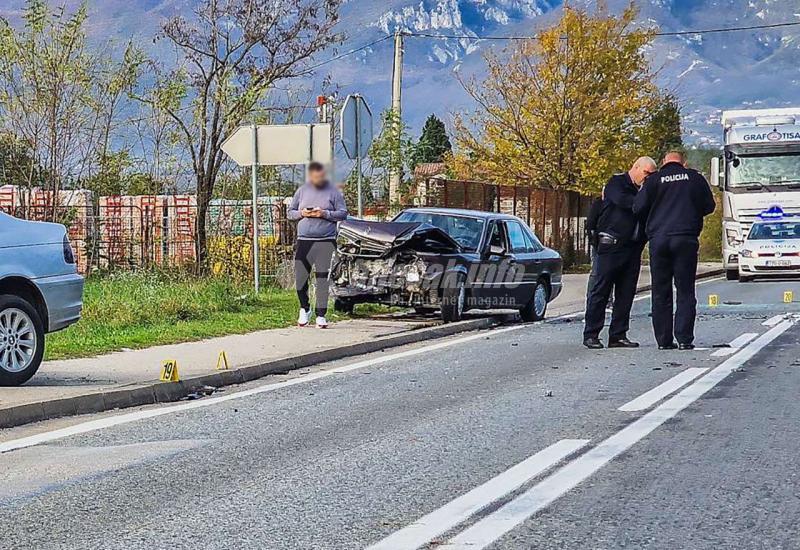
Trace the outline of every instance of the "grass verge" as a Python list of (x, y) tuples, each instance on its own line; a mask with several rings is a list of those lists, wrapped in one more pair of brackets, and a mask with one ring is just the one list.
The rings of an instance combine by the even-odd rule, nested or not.
[[(47, 336), (46, 359), (61, 359), (91, 356), (123, 349), (135, 349), (167, 344), (200, 340), (213, 337), (290, 326), (296, 322), (297, 302), (295, 292), (276, 288), (267, 288), (257, 295), (252, 294), (249, 286), (218, 278), (207, 279), (148, 272), (122, 273), (87, 279), (85, 288), (83, 317), (80, 322), (62, 331)], [(334, 321), (344, 317), (329, 309), (329, 320)], [(374, 307), (358, 312), (362, 314), (374, 313)]]

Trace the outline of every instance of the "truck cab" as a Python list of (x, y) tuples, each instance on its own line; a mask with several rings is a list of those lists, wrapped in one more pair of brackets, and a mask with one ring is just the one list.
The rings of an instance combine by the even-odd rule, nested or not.
[(735, 280), (739, 278), (739, 255), (742, 244), (760, 213), (778, 204), (788, 216), (800, 214), (800, 108), (791, 108), (724, 111), (722, 118), (724, 137), (723, 157), (712, 160), (712, 182), (720, 187), (722, 194), (723, 217), (722, 256), (728, 279)]

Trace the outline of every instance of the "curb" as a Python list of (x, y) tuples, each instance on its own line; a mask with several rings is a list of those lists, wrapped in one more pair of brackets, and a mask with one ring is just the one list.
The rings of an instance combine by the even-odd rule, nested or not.
[(501, 324), (504, 316), (500, 315), (425, 328), (374, 340), (300, 355), (273, 361), (251, 363), (238, 368), (190, 378), (177, 382), (162, 382), (129, 388), (26, 404), (0, 409), (0, 429), (62, 417), (102, 412), (117, 409), (177, 401), (207, 386), (220, 387), (244, 383), (275, 374), (281, 374), (322, 363), (375, 352), (394, 347), (450, 336), (455, 334), (489, 328)]

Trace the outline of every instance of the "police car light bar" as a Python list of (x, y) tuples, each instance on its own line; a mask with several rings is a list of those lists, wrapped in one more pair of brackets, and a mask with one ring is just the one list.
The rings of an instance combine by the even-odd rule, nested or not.
[(774, 205), (758, 214), (757, 218), (764, 220), (770, 221), (778, 220), (786, 218), (796, 218), (799, 216), (796, 214), (788, 214), (784, 212), (780, 206)]
[(785, 217), (784, 212), (780, 206), (775, 205), (767, 209), (762, 211), (757, 217), (764, 220), (776, 220)]

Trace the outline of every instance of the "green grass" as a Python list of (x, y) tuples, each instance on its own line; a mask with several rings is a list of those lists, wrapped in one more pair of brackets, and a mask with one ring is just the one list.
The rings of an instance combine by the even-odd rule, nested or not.
[[(258, 330), (292, 326), (296, 321), (298, 304), (295, 292), (271, 287), (254, 296), (248, 285), (217, 278), (204, 279), (183, 275), (171, 275), (163, 273), (134, 273), (121, 273), (87, 279), (85, 288), (83, 317), (80, 322), (63, 331), (48, 335), (46, 359), (58, 359), (90, 356), (127, 348), (134, 349), (190, 341), (231, 334), (240, 334)], [(343, 318), (330, 309), (329, 321)], [(361, 314), (375, 313), (374, 307), (357, 312)]]

